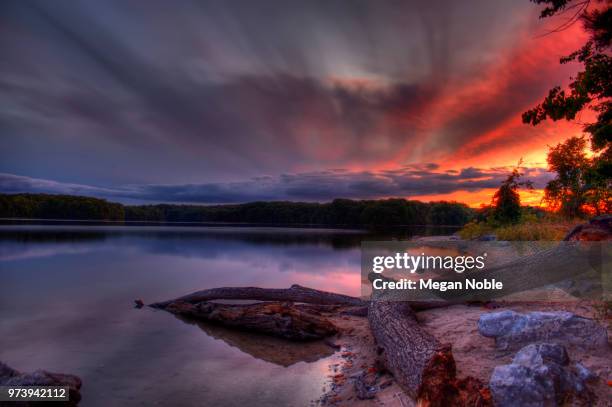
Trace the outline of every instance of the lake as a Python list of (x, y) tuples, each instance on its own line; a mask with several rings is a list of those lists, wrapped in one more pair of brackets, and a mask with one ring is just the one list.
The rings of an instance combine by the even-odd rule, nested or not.
[[(78, 375), (83, 381), (81, 406), (166, 405), (196, 406), (209, 405), (224, 406), (315, 405), (328, 388), (330, 370), (336, 356), (328, 346), (320, 343), (295, 344), (276, 339), (241, 333), (214, 326), (188, 324), (165, 312), (133, 307), (134, 299), (140, 298), (146, 303), (169, 299), (201, 289), (222, 286), (256, 286), (285, 288), (295, 284), (357, 296), (360, 292), (360, 241), (382, 237), (352, 230), (253, 227), (22, 225), (0, 225), (0, 360), (21, 372), (41, 369)], [(403, 230), (402, 238), (410, 234)]]

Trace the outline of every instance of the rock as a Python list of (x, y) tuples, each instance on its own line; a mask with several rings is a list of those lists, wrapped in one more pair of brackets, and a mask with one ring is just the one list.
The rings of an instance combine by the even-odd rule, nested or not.
[(478, 241), (497, 241), (497, 236), (494, 234), (487, 234), (482, 236), (481, 236), (476, 239)]
[(19, 372), (11, 368), (7, 365), (1, 362), (0, 363), (0, 382), (3, 382), (2, 383), (9, 378), (14, 377), (19, 375)]
[(520, 365), (510, 364), (495, 367), (490, 380), (489, 385), (496, 406), (502, 407), (509, 406), (536, 407), (544, 406), (548, 402), (549, 404), (554, 403), (555, 393), (551, 382), (547, 380), (541, 381), (536, 378), (534, 372), (529, 368)]
[(540, 344), (531, 344), (521, 349), (515, 356), (512, 363), (528, 367), (533, 367), (550, 362), (555, 363), (561, 366), (566, 366), (569, 362), (569, 358), (565, 348), (559, 344), (549, 343), (544, 343)]
[[(31, 373), (21, 373), (1, 362), (0, 363), (0, 386), (67, 386), (69, 389), (69, 401), (61, 404), (67, 406), (76, 406), (79, 402), (81, 398), (79, 390), (81, 388), (82, 382), (80, 378), (74, 375), (54, 373), (43, 370), (37, 370)], [(23, 402), (15, 405), (26, 406), (38, 404)]]
[(135, 307), (135, 308), (140, 309), (144, 307), (144, 302), (140, 299), (136, 299), (135, 301), (134, 299)]
[(375, 398), (378, 388), (375, 384), (376, 379), (375, 376), (369, 375), (366, 373), (364, 373), (355, 378), (354, 385), (356, 394), (358, 399), (363, 400), (371, 399)]
[(478, 327), (480, 334), (486, 337), (496, 337), (508, 334), (522, 317), (522, 315), (516, 312), (509, 310), (485, 314), (481, 315), (478, 322)]
[(529, 343), (544, 342), (552, 342), (562, 344), (572, 344), (592, 348), (604, 347), (608, 346), (607, 330), (594, 320), (576, 315), (570, 312), (561, 311), (549, 312), (534, 312), (523, 314), (507, 310), (505, 311), (482, 314), (478, 322), (478, 329), (481, 335), (494, 338), (498, 348), (505, 350), (517, 349)]
[(564, 239), (566, 241), (612, 241), (612, 215), (603, 215), (591, 219), (588, 223), (577, 225), (568, 233)]
[(586, 387), (587, 379), (592, 373), (584, 366), (577, 364), (570, 368), (568, 355), (564, 347), (555, 343), (530, 344), (521, 349), (515, 356), (511, 364), (498, 366), (494, 369), (489, 384), (496, 407), (517, 406), (537, 407), (551, 405), (556, 405), (574, 398), (589, 400), (591, 396)]
[(598, 377), (582, 364), (578, 362), (574, 364), (574, 369), (577, 375), (580, 380), (586, 383), (594, 380)]

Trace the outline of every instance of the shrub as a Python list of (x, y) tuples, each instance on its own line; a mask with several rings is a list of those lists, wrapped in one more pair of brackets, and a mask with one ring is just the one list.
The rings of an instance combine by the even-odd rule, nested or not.
[(540, 217), (532, 215), (524, 215), (521, 219), (521, 223), (512, 225), (502, 225), (490, 219), (485, 222), (471, 222), (467, 224), (460, 230), (459, 235), (464, 239), (474, 239), (487, 234), (495, 234), (498, 240), (507, 241), (561, 241), (569, 231), (577, 224), (584, 222), (584, 220), (577, 218), (570, 220), (564, 220), (553, 214)]
[(524, 223), (520, 224), (500, 227), (495, 232), (497, 236), (498, 240), (509, 241), (535, 241), (539, 240), (544, 241), (557, 241), (562, 240), (567, 233), (568, 230), (566, 225), (560, 224), (536, 223)]
[(466, 224), (459, 232), (460, 237), (467, 240), (474, 239), (489, 233), (493, 232), (494, 228), (489, 224), (482, 222), (474, 222), (474, 221)]

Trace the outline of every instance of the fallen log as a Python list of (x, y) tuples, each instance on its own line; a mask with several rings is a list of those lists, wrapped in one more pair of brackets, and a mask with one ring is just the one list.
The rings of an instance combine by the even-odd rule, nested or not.
[[(372, 293), (378, 300), (399, 301), (410, 306), (411, 310), (416, 311), (421, 311), (438, 308), (442, 308), (465, 303), (464, 301), (455, 301), (436, 299), (421, 299), (417, 300), (407, 299), (406, 294), (400, 291), (384, 290), (377, 290)], [(372, 284), (376, 278), (388, 282), (398, 282), (395, 279), (379, 274), (372, 272), (368, 273), (368, 279)]]
[(443, 344), (420, 327), (415, 314), (406, 302), (372, 300), (369, 306), (368, 317), (371, 330), (377, 343), (383, 363), (401, 387), (412, 397), (425, 406), (492, 406), (490, 391), (478, 380), (470, 377), (459, 380), (456, 376), (456, 368), (450, 344)]
[(199, 291), (168, 301), (150, 304), (151, 307), (162, 308), (173, 302), (199, 303), (204, 301), (223, 300), (246, 300), (269, 301), (286, 301), (306, 303), (326, 305), (343, 305), (362, 306), (367, 305), (367, 302), (355, 297), (324, 291), (314, 289), (294, 284), (288, 289), (263, 288), (255, 287), (225, 287), (208, 289)]
[(206, 321), (220, 324), (225, 326), (262, 333), (292, 340), (314, 340), (333, 335), (338, 331), (335, 325), (319, 313), (298, 308), (289, 303), (266, 302), (246, 305), (242, 304), (223, 304), (208, 302), (193, 303), (182, 301), (175, 301), (163, 306), (157, 306), (174, 314), (200, 321)]
[[(601, 299), (601, 284), (610, 273), (609, 269), (612, 259), (609, 252), (602, 243), (592, 242), (568, 241), (560, 243), (527, 256), (522, 256), (518, 258), (495, 266), (469, 272), (469, 279), (478, 280), (489, 279), (503, 282), (503, 288), (495, 290), (451, 290), (444, 292), (435, 292), (436, 296), (447, 301), (456, 302), (470, 300), (492, 300), (536, 289), (540, 289), (557, 284), (567, 281), (573, 282), (572, 287), (585, 282), (593, 286), (595, 292), (588, 294), (591, 299)], [(464, 281), (466, 276), (455, 273), (450, 273), (443, 278), (436, 279), (437, 282), (447, 282)], [(570, 294), (575, 294), (574, 290), (570, 289)]]
[[(151, 307), (160, 309), (198, 321), (207, 321), (234, 328), (258, 332), (288, 339), (299, 340), (317, 339), (332, 335), (338, 331), (323, 314), (367, 316), (368, 310), (368, 302), (355, 297), (318, 290), (293, 284), (289, 289), (270, 289), (254, 287), (226, 287), (203, 290), (172, 300), (150, 304)], [(410, 304), (419, 310), (445, 306), (438, 301), (418, 301)], [(211, 302), (215, 300), (236, 300), (267, 301), (253, 304), (223, 304)]]
[[(503, 283), (503, 288), (492, 290), (451, 290), (443, 291), (436, 289), (406, 290), (381, 289), (375, 290), (377, 295), (384, 295), (385, 299), (409, 302), (414, 310), (422, 310), (470, 302), (487, 302), (512, 295), (539, 289), (536, 293), (534, 299), (546, 298), (546, 290), (557, 285), (561, 290), (567, 285), (569, 294), (584, 298), (602, 299), (602, 284), (610, 274), (609, 270), (612, 263), (612, 256), (605, 243), (597, 242), (567, 241), (565, 242), (545, 242), (541, 244), (534, 244), (536, 252), (526, 255), (517, 254), (515, 258), (480, 270), (471, 270), (467, 273), (448, 272), (431, 280), (436, 284), (442, 283), (447, 284), (459, 282), (464, 284), (467, 279), (478, 281), (490, 280)], [(376, 278), (388, 282), (398, 282), (394, 279), (380, 274), (370, 272), (367, 277), (372, 283)], [(517, 250), (531, 248), (522, 246), (528, 242), (515, 243)], [(581, 292), (577, 287), (586, 287)]]

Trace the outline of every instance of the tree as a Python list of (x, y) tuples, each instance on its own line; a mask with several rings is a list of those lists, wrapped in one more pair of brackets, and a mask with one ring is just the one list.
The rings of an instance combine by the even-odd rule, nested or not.
[(596, 158), (588, 158), (586, 153), (587, 143), (584, 137), (573, 137), (550, 148), (547, 158), (549, 171), (557, 173), (556, 177), (547, 184), (545, 190), (545, 200), (550, 208), (557, 210), (567, 217), (581, 216), (586, 213), (592, 213), (599, 214), (603, 212), (610, 212), (611, 206), (610, 188), (609, 181), (602, 177), (597, 167), (601, 161)]
[(455, 202), (439, 201), (441, 202), (434, 202), (430, 204), (431, 210), (430, 208), (427, 224), (434, 225), (464, 225), (472, 218), (473, 212), (467, 205)]
[(521, 212), (520, 197), (518, 191), (519, 187), (524, 187), (528, 189), (533, 189), (533, 185), (531, 181), (520, 181), (524, 174), (519, 171), (522, 159), (517, 166), (508, 176), (495, 193), (493, 197), (492, 208), (492, 215), (494, 220), (503, 223), (515, 223), (519, 221), (521, 216)]
[(585, 199), (588, 210), (596, 215), (612, 213), (612, 178), (610, 175), (610, 160), (607, 161), (597, 158), (592, 161), (590, 166), (585, 173), (585, 180), (587, 187), (585, 193)]
[(429, 222), (435, 225), (453, 225), (462, 226), (471, 218), (473, 211), (464, 204), (453, 202), (434, 202), (426, 203), (401, 199), (361, 200), (337, 199), (330, 203), (294, 202), (281, 201), (267, 202), (255, 202), (226, 205), (183, 205), (165, 204), (130, 206), (89, 197), (45, 194), (0, 194), (0, 218), (75, 219), (168, 222), (228, 222), (291, 225), (368, 226), (376, 227), (387, 226), (423, 225)]
[(585, 153), (586, 145), (586, 140), (582, 137), (573, 137), (550, 148), (547, 156), (547, 160), (549, 167), (549, 171), (556, 172), (557, 176), (546, 185), (544, 198), (550, 208), (559, 211), (569, 217), (581, 215), (583, 211), (582, 208), (585, 203), (585, 194), (586, 190), (585, 175), (588, 170), (590, 163)]
[(530, 0), (537, 4), (546, 4), (545, 8), (541, 11), (540, 18), (546, 18), (567, 12), (573, 12), (572, 17), (550, 33), (562, 31), (580, 19), (590, 38), (582, 48), (560, 59), (561, 65), (574, 60), (583, 64), (584, 69), (571, 79), (568, 93), (559, 86), (553, 88), (541, 104), (522, 114), (523, 122), (534, 126), (549, 118), (553, 120), (574, 120), (579, 112), (587, 108), (597, 112), (597, 121), (585, 124), (583, 130), (590, 135), (591, 147), (594, 151), (600, 153), (597, 169), (602, 176), (611, 177), (612, 140), (612, 61), (610, 54), (612, 39), (612, 3), (608, 1), (540, 0)]

